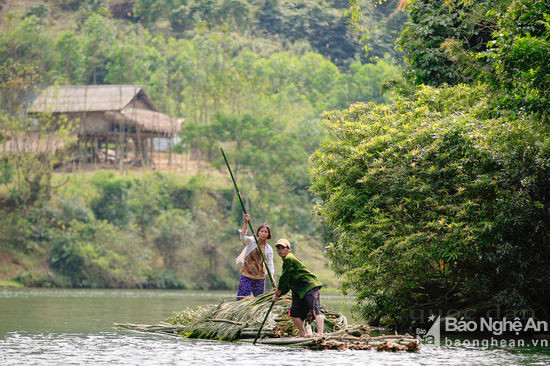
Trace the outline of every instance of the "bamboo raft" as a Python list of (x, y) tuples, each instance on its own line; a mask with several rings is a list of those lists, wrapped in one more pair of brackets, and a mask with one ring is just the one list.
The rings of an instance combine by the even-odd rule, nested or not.
[[(408, 334), (403, 335), (391, 334), (371, 335), (372, 328), (366, 325), (348, 325), (346, 317), (339, 312), (325, 311), (325, 332), (321, 335), (313, 333), (310, 337), (295, 337), (297, 330), (288, 314), (291, 303), (291, 298), (287, 296), (275, 303), (257, 342), (261, 344), (300, 347), (309, 349), (322, 350), (334, 349), (339, 350), (349, 349), (356, 350), (399, 351), (419, 352), (419, 341)], [(240, 301), (224, 301), (217, 305), (202, 306), (195, 310), (189, 308), (156, 325), (151, 325), (127, 323), (114, 323), (117, 328), (146, 332), (158, 333), (189, 338), (213, 339), (231, 341), (248, 342), (252, 343), (258, 332), (262, 321), (270, 305), (273, 292), (253, 298), (246, 298)], [(306, 328), (310, 326), (315, 330), (315, 322), (310, 319), (305, 319)]]

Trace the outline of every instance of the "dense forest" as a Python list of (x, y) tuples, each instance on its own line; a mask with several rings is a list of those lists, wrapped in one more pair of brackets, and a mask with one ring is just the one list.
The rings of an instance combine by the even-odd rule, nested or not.
[[(241, 245), (235, 234), (243, 219), (217, 146), (225, 146), (255, 223), (270, 222), (276, 237), (288, 236), (295, 244), (295, 251), (311, 263), (327, 286), (336, 288), (339, 284), (323, 259), (320, 225), (311, 213), (314, 199), (309, 191), (308, 158), (318, 146), (324, 132), (320, 122), (322, 112), (364, 100), (388, 103), (390, 94), (384, 87), (385, 80), (400, 80), (402, 64), (393, 44), (407, 15), (396, 7), (396, 1), (376, 7), (366, 2), (362, 24), (372, 23), (369, 44), (349, 25), (346, 2), (222, 1), (129, 1), (56, 1), (3, 2), (0, 41), (0, 91), (2, 110), (0, 143), (7, 141), (9, 132), (36, 132), (36, 126), (23, 113), (41, 90), (49, 85), (141, 84), (161, 111), (184, 120), (180, 144), (174, 151), (199, 161), (199, 170), (179, 174), (148, 173), (124, 174), (103, 172), (70, 174), (53, 169), (59, 164), (59, 153), (40, 158), (31, 154), (3, 154), (0, 184), (2, 278), (31, 286), (181, 288), (232, 289), (237, 284), (239, 267), (233, 263)], [(55, 122), (57, 138), (72, 139), (70, 122)], [(52, 134), (50, 126), (42, 120), (39, 131), (42, 135)]]
[[(234, 235), (242, 217), (217, 147), (226, 146), (253, 218), (273, 224), (276, 237), (289, 236), (297, 252), (319, 272), (324, 283), (357, 296), (357, 310), (371, 323), (404, 328), (415, 322), (410, 313), (420, 309), (437, 312), (500, 309), (513, 315), (549, 319), (550, 287), (545, 269), (550, 265), (550, 167), (549, 108), (550, 4), (537, 0), (365, 1), (207, 0), (57, 0), (2, 3), (0, 50), (1, 143), (6, 131), (51, 131), (24, 118), (25, 108), (45, 86), (55, 84), (142, 84), (162, 111), (184, 120), (176, 153), (190, 154), (206, 168), (193, 176), (138, 172), (129, 174), (102, 171), (69, 175), (55, 171), (56, 155), (39, 159), (30, 155), (4, 155), (0, 161), (0, 241), (2, 276), (30, 286), (189, 288), (235, 288), (239, 270), (232, 261), (241, 248)], [(71, 126), (65, 124), (56, 132), (69, 139)], [(331, 271), (322, 264), (326, 255)]]

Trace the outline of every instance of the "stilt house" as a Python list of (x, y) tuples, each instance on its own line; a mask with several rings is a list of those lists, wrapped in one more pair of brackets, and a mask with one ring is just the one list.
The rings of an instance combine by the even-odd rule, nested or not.
[(169, 116), (159, 112), (151, 99), (140, 85), (87, 85), (85, 86), (51, 86), (45, 89), (31, 105), (27, 112), (40, 120), (40, 114), (57, 115), (62, 114), (75, 121), (75, 133), (77, 137), (76, 155), (79, 162), (94, 163), (109, 163), (135, 165), (154, 164), (153, 160), (154, 140), (165, 139), (170, 147), (177, 131), (181, 129), (181, 120)]

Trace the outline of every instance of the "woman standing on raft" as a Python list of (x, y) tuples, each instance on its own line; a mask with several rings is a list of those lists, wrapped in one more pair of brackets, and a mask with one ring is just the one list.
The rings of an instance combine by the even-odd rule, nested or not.
[[(274, 276), (273, 249), (265, 240), (271, 239), (270, 227), (266, 224), (263, 224), (258, 227), (256, 233), (258, 244), (256, 246), (256, 241), (253, 236), (246, 236), (248, 224), (250, 220), (250, 215), (245, 213), (243, 226), (240, 232), (240, 241), (247, 245), (243, 250), (241, 254), (236, 260), (237, 263), (242, 263), (241, 274), (238, 290), (237, 301), (242, 299), (252, 293), (255, 297), (265, 292), (265, 279), (267, 272), (259, 248), (261, 249), (265, 256), (271, 274)], [(270, 281), (275, 288), (275, 281), (273, 276)]]

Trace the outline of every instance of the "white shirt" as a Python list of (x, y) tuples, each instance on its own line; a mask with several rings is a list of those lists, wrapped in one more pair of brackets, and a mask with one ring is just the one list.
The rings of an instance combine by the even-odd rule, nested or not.
[[(247, 236), (242, 233), (239, 228), (240, 239), (243, 243), (247, 245), (236, 259), (236, 263), (244, 264), (244, 259), (253, 251), (257, 248), (256, 241), (253, 236)], [(275, 272), (274, 268), (273, 255), (274, 255), (272, 247), (266, 242), (264, 253), (267, 263), (267, 264), (272, 276), (275, 277)]]

